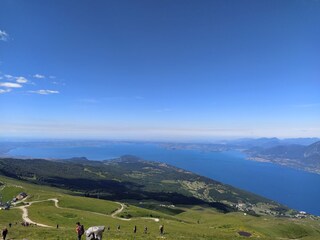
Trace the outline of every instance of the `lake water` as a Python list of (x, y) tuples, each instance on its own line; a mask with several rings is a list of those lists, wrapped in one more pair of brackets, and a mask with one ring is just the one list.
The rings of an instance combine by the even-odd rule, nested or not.
[(129, 143), (110, 143), (103, 146), (95, 147), (72, 147), (18, 148), (11, 150), (8, 154), (12, 156), (27, 156), (35, 158), (61, 158), (84, 157), (93, 160), (102, 160), (114, 158), (127, 154), (138, 156), (146, 160), (150, 160), (164, 162), (234, 186), (263, 196), (281, 203), (298, 210), (320, 215), (320, 175), (315, 174), (293, 169), (269, 163), (263, 163), (246, 160), (243, 154), (236, 152), (205, 152), (193, 150), (173, 150), (167, 149), (155, 144)]

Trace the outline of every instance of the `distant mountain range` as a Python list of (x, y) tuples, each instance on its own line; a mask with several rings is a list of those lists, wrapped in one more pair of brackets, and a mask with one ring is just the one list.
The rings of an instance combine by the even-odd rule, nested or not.
[(308, 171), (318, 173), (320, 174), (320, 141), (318, 141), (306, 146), (304, 145), (292, 144), (282, 145), (278, 145), (271, 147), (261, 147), (257, 146), (250, 148), (244, 151), (249, 155), (250, 159), (261, 161), (266, 161), (275, 163)]
[(243, 139), (239, 139), (230, 141), (226, 141), (226, 144), (229, 145), (239, 146), (247, 148), (256, 147), (268, 148), (277, 146), (282, 145), (301, 145), (306, 146), (314, 143), (320, 140), (319, 138), (289, 138), (285, 139), (273, 138), (258, 138), (256, 139), (247, 138)]
[[(320, 138), (289, 138), (285, 139), (273, 138), (259, 138), (255, 139), (249, 138), (244, 138), (242, 139), (223, 141), (219, 141), (212, 143), (167, 143), (153, 142), (153, 143), (172, 150), (179, 149), (185, 149), (203, 151), (216, 151), (220, 152), (234, 150), (244, 152), (250, 160), (269, 162), (320, 174), (320, 156), (319, 152)], [(12, 149), (20, 147), (32, 147), (36, 148), (41, 147), (76, 147), (91, 146), (95, 147), (118, 142), (108, 141), (91, 141), (54, 141), (32, 142), (1, 142), (0, 147), (0, 156), (7, 156), (6, 154)]]
[(313, 159), (318, 160), (320, 159), (320, 141), (316, 142), (307, 147), (304, 153), (304, 157), (309, 159)]
[(248, 159), (258, 161), (269, 162), (299, 169), (320, 174), (320, 138), (291, 138), (287, 139), (269, 138), (263, 138), (253, 139), (247, 138), (245, 139), (240, 139), (229, 141), (222, 141), (208, 144), (176, 143), (172, 143), (162, 144), (162, 146), (172, 150), (177, 149), (184, 149), (206, 151), (219, 151), (217, 152), (235, 150), (243, 152), (246, 154)]

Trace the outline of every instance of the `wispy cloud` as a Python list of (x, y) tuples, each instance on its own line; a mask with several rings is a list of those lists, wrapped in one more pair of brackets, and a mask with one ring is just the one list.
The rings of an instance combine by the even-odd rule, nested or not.
[(7, 74), (6, 74), (3, 76), (9, 80), (13, 79), (14, 77), (14, 76)]
[(0, 94), (11, 92), (14, 89), (22, 88), (25, 85), (22, 85), (28, 82), (28, 81), (25, 77), (21, 76), (18, 76), (18, 77), (8, 74), (2, 74), (0, 71), (1, 76), (0, 79), (4, 81), (2, 82), (0, 82), (0, 87), (4, 88), (6, 89), (0, 89)]
[(55, 85), (67, 86), (66, 85), (66, 83), (65, 82), (57, 81), (52, 81), (51, 83)]
[(43, 95), (55, 94), (59, 94), (61, 92), (54, 90), (37, 90), (33, 91), (28, 91), (31, 93)]
[[(0, 72), (0, 89), (3, 88), (0, 92), (0, 94), (12, 91), (15, 89), (26, 87), (26, 91), (30, 93), (38, 94), (42, 95), (57, 94), (61, 93), (58, 90), (42, 89), (39, 90), (30, 88), (30, 86), (35, 85), (36, 85), (34, 81), (30, 81), (30, 79), (24, 76), (17, 76)], [(29, 76), (31, 77), (40, 79), (45, 78), (46, 78), (46, 76), (41, 74), (36, 74), (34, 75)], [(44, 84), (48, 82), (44, 82), (40, 81)]]
[(2, 82), (1, 84), (0, 82), (0, 87), (13, 88), (21, 88), (22, 86), (22, 85), (18, 83), (6, 82)]
[(21, 77), (16, 77), (16, 82), (19, 83), (27, 83), (28, 81), (25, 77), (19, 76)]
[(35, 78), (39, 79), (43, 79), (46, 77), (44, 75), (40, 74), (36, 74), (32, 76)]
[(21, 76), (16, 77), (12, 75), (6, 74), (5, 75), (4, 74), (2, 78), (1, 76), (1, 80), (3, 77), (10, 81), (16, 81), (18, 83), (27, 83), (28, 81), (25, 77)]
[(9, 35), (4, 31), (0, 30), (0, 40), (3, 41), (8, 41), (9, 39)]
[(11, 89), (0, 89), (0, 94), (2, 94), (7, 93), (11, 91)]
[(27, 83), (28, 81), (25, 77), (21, 76), (19, 76), (17, 77), (9, 74), (5, 74), (4, 76), (3, 74), (3, 77), (10, 81), (16, 81), (18, 83)]

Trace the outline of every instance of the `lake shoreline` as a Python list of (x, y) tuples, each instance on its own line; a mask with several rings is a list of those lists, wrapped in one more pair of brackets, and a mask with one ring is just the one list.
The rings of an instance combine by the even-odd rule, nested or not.
[(142, 144), (136, 143), (124, 144), (118, 143), (116, 144), (107, 144), (103, 146), (95, 147), (78, 147), (28, 148), (15, 148), (8, 153), (9, 157), (30, 156), (35, 159), (39, 158), (51, 160), (58, 159), (68, 159), (74, 157), (81, 157), (85, 156), (89, 159), (98, 161), (111, 159), (122, 156), (127, 154), (134, 155), (146, 160), (161, 162), (169, 164), (210, 178), (262, 196), (271, 199), (294, 209), (307, 212), (316, 215), (320, 215), (318, 204), (320, 200), (320, 192), (314, 191), (320, 184), (320, 178), (319, 174), (312, 173), (266, 161), (266, 159), (260, 159), (256, 161), (249, 159), (247, 155), (240, 151), (212, 152), (207, 152), (196, 150), (189, 150), (179, 149), (171, 150), (163, 148), (156, 143), (150, 144)]

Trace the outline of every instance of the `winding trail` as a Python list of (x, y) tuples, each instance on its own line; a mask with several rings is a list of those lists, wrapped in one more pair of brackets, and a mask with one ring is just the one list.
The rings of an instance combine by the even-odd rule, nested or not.
[(129, 221), (132, 219), (118, 217), (117, 215), (121, 213), (125, 208), (126, 207), (125, 204), (118, 202), (115, 203), (120, 204), (121, 207), (112, 213), (111, 216), (112, 218), (117, 219), (124, 221)]
[(116, 218), (120, 218), (115, 215), (117, 215), (123, 211), (125, 207), (126, 206), (122, 203), (118, 202), (115, 203), (120, 204), (121, 207), (115, 211), (111, 214), (111, 217)]
[(28, 211), (28, 207), (35, 203), (39, 203), (48, 201), (52, 201), (54, 202), (54, 206), (59, 209), (76, 210), (83, 211), (102, 216), (112, 217), (112, 218), (124, 221), (130, 221), (134, 219), (139, 219), (152, 220), (159, 223), (160, 219), (159, 218), (147, 217), (143, 217), (129, 218), (129, 219), (118, 217), (117, 215), (121, 213), (126, 207), (126, 205), (122, 203), (118, 202), (115, 202), (120, 205), (120, 208), (115, 211), (110, 215), (94, 212), (76, 209), (70, 208), (64, 208), (59, 206), (59, 200), (56, 198), (52, 198), (45, 200), (34, 201), (28, 202), (24, 202), (27, 198), (19, 202), (23, 202), (27, 204), (27, 205), (15, 207), (12, 208), (21, 209), (22, 211), (22, 218), (24, 222), (42, 227), (50, 228), (54, 228), (51, 226), (44, 224), (32, 221), (29, 217)]
[(113, 218), (125, 221), (131, 221), (133, 219), (141, 219), (152, 220), (156, 222), (158, 222), (161, 220), (158, 218), (149, 217), (145, 217), (129, 218), (130, 219), (118, 217), (116, 215), (120, 214), (125, 208), (126, 207), (125, 204), (118, 202), (115, 203), (122, 205), (121, 206), (121, 207), (117, 210), (111, 214), (111, 218), (112, 216)]
[(52, 201), (53, 201), (55, 205), (56, 208), (61, 209), (62, 209), (58, 204), (59, 200), (55, 198), (52, 198), (47, 200)]
[(17, 208), (22, 210), (22, 217), (23, 221), (27, 223), (36, 225), (41, 227), (52, 228), (52, 226), (47, 225), (40, 223), (35, 222), (30, 219), (28, 213), (28, 209), (26, 209), (34, 203), (37, 203), (47, 201), (49, 200), (44, 200), (42, 201), (37, 201), (29, 202), (28, 205), (27, 205), (16, 207), (13, 208)]

